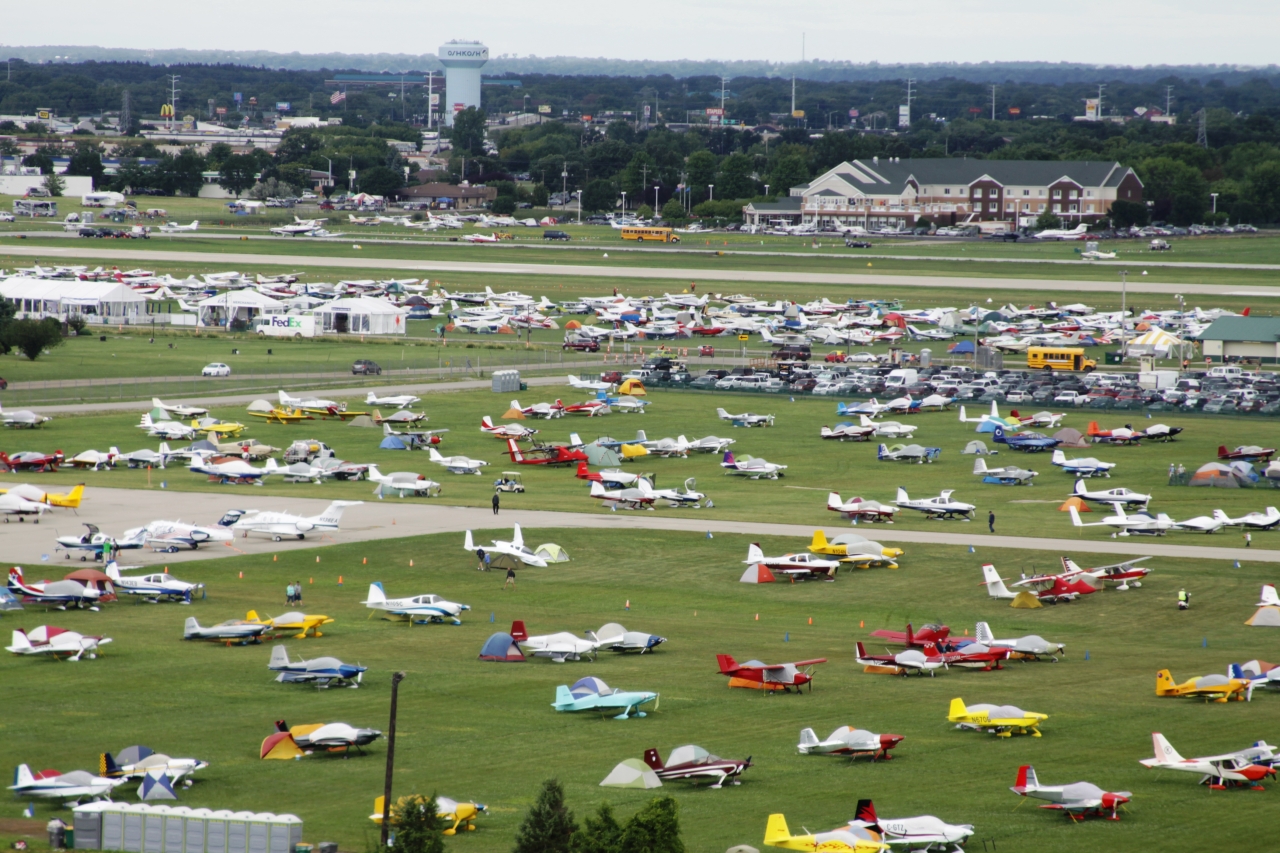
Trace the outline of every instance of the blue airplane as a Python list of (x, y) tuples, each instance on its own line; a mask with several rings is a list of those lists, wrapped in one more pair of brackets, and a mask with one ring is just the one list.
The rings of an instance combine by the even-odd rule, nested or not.
[(621, 709), (622, 713), (616, 715), (613, 719), (628, 719), (632, 711), (639, 717), (645, 717), (647, 713), (639, 710), (640, 705), (653, 702), (656, 712), (659, 694), (647, 691), (627, 691), (611, 688), (598, 677), (583, 677), (571, 687), (562, 685), (557, 687), (556, 700), (552, 705), (557, 711), (570, 712), (589, 710), (602, 710)]
[(166, 572), (152, 574), (144, 576), (121, 576), (117, 563), (113, 559), (106, 567), (106, 573), (118, 592), (141, 596), (152, 601), (164, 599), (176, 600), (189, 605), (197, 592), (204, 598), (204, 584), (181, 581)]
[(341, 686), (358, 687), (367, 668), (362, 666), (346, 664), (333, 657), (321, 657), (309, 660), (290, 662), (285, 645), (275, 645), (273, 649), (268, 669), (279, 673), (275, 681), (282, 683), (303, 683), (314, 682), (319, 687)]
[(1012, 449), (1028, 452), (1039, 452), (1057, 447), (1061, 442), (1057, 439), (1035, 432), (1028, 432), (1017, 434), (1009, 434), (1001, 427), (997, 426), (994, 430), (993, 437), (993, 442), (1005, 444)]

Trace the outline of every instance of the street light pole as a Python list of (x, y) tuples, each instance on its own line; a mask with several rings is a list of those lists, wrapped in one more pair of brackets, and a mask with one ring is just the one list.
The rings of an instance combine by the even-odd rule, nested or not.
[(709, 195), (709, 201), (714, 201), (714, 196), (713, 192), (714, 188), (714, 185), (710, 184), (708, 185)]
[(1122, 280), (1122, 303), (1120, 315), (1122, 344), (1121, 357), (1123, 358), (1127, 349), (1127, 339), (1126, 335), (1127, 331), (1126, 311), (1127, 299), (1127, 270), (1121, 270), (1120, 273)]
[(1210, 193), (1212, 200), (1212, 212), (1216, 217), (1216, 201), (1219, 193), (1215, 192)]
[(627, 195), (626, 191), (621, 191), (622, 201), (622, 210), (625, 215), (627, 209), (626, 204), (626, 195)]
[(396, 728), (398, 692), (398, 686), (405, 677), (403, 670), (392, 675), (391, 687), (390, 718), (388, 736), (385, 781), (381, 830), (381, 846), (384, 850), (387, 848), (390, 825), (390, 819)]
[(578, 202), (578, 224), (581, 225), (582, 221), (582, 192), (584, 192), (580, 189), (577, 190)]

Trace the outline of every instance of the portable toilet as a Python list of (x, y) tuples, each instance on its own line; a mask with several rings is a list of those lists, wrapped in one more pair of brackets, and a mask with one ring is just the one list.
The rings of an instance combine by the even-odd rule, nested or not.
[(217, 810), (210, 815), (206, 823), (206, 840), (205, 853), (227, 853), (229, 833), (229, 823), (235, 813), (228, 810)]
[(205, 841), (207, 824), (214, 812), (206, 808), (197, 808), (189, 811), (185, 821), (184, 834), (184, 853), (206, 853)]

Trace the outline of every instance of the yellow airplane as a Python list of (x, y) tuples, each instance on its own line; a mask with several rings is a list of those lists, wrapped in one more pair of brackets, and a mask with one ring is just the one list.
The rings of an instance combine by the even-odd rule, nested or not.
[(768, 819), (764, 840), (765, 845), (800, 851), (820, 851), (824, 853), (880, 853), (891, 848), (882, 840), (879, 833), (862, 827), (847, 826), (827, 832), (794, 836), (790, 834), (784, 815), (780, 814), (771, 814)]
[(250, 411), (249, 414), (256, 417), (264, 418), (267, 423), (275, 423), (286, 424), (295, 423), (304, 420), (313, 420), (312, 416), (299, 409), (287, 409), (273, 408), (266, 412), (256, 411)]
[(310, 407), (302, 406), (301, 411), (308, 414), (317, 415), (324, 419), (335, 417), (343, 421), (349, 420), (362, 415), (369, 416), (371, 412), (365, 411), (357, 411), (341, 409), (334, 407)]
[(206, 419), (205, 421), (193, 420), (190, 425), (198, 431), (203, 432), (210, 436), (215, 438), (223, 436), (236, 436), (246, 428), (244, 424)]
[[(84, 484), (78, 484), (69, 493), (53, 493), (42, 490), (35, 486), (25, 485), (13, 489), (17, 494), (27, 500), (46, 504), (51, 506), (76, 509), (80, 506), (85, 488)], [(0, 494), (8, 494), (12, 489), (0, 489)]]
[(1165, 669), (1157, 672), (1156, 689), (1156, 696), (1182, 696), (1201, 697), (1224, 703), (1234, 696), (1237, 701), (1244, 701), (1251, 681), (1214, 674), (1191, 679), (1181, 684), (1176, 684), (1169, 670)]
[(219, 453), (239, 455), (251, 460), (260, 460), (280, 451), (281, 449), (260, 442), (255, 439), (243, 439), (245, 440), (215, 443)]
[(956, 728), (966, 728), (982, 731), (991, 731), (999, 737), (1010, 737), (1013, 733), (1024, 734), (1031, 733), (1033, 737), (1041, 737), (1039, 725), (1049, 718), (1047, 714), (1025, 711), (1015, 706), (1005, 705), (977, 704), (967, 707), (961, 698), (956, 698), (951, 701), (948, 717), (948, 721), (956, 724)]
[[(815, 530), (812, 541), (808, 548), (811, 553), (836, 556), (861, 555), (865, 556), (865, 552), (859, 551), (857, 543), (848, 544), (827, 541), (824, 530)], [(891, 560), (904, 554), (903, 550), (895, 547), (881, 546), (882, 556)], [(895, 562), (890, 568), (898, 568)], [(855, 560), (847, 562), (854, 562), (855, 564), (860, 561)]]
[(298, 640), (307, 636), (308, 631), (312, 631), (312, 636), (319, 637), (323, 636), (319, 629), (321, 625), (333, 623), (334, 619), (325, 615), (314, 615), (297, 612), (289, 612), (273, 618), (260, 619), (255, 611), (251, 610), (247, 613), (246, 622), (250, 624), (262, 624), (267, 625), (274, 629), (300, 630), (295, 636)]
[[(442, 831), (442, 835), (453, 836), (459, 831), (472, 831), (476, 829), (474, 822), (481, 811), (488, 813), (486, 806), (472, 802), (459, 802), (446, 797), (436, 796), (437, 815), (450, 825)], [(392, 808), (392, 814), (415, 803), (421, 804), (421, 796), (405, 796), (396, 801)], [(379, 825), (382, 823), (385, 798), (380, 796), (375, 799), (374, 811), (369, 818)]]

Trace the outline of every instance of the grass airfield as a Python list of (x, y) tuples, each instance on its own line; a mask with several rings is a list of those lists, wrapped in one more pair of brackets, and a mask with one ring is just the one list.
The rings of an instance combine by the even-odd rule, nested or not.
[[(367, 816), (383, 781), (385, 741), (348, 760), (322, 754), (291, 764), (259, 761), (256, 750), (277, 719), (298, 723), (336, 721), (385, 729), (390, 674), (407, 671), (401, 690), (395, 793), (434, 792), (489, 804), (478, 831), (446, 841), (452, 850), (506, 851), (541, 779), (559, 777), (579, 817), (606, 799), (628, 815), (654, 793), (597, 787), (618, 760), (694, 742), (721, 756), (754, 758), (741, 786), (717, 791), (670, 782), (663, 790), (679, 798), (686, 848), (714, 852), (742, 842), (759, 846), (768, 813), (783, 811), (793, 828), (830, 829), (852, 819), (856, 799), (872, 797), (882, 817), (930, 814), (978, 828), (970, 849), (986, 838), (1005, 851), (1136, 850), (1200, 850), (1208, 834), (1227, 850), (1255, 846), (1269, 838), (1274, 792), (1209, 792), (1191, 775), (1149, 771), (1136, 762), (1150, 755), (1150, 731), (1162, 731), (1184, 755), (1213, 754), (1275, 737), (1280, 697), (1260, 691), (1251, 703), (1217, 704), (1155, 697), (1154, 670), (1168, 666), (1179, 681), (1255, 657), (1274, 658), (1274, 637), (1242, 625), (1269, 570), (1246, 564), (1240, 571), (1163, 558), (1141, 590), (1099, 592), (1077, 603), (1024, 612), (988, 600), (975, 575), (982, 560), (1031, 563), (1044, 555), (938, 546), (910, 546), (901, 569), (844, 573), (836, 582), (748, 586), (737, 582), (748, 537), (669, 533), (526, 530), (529, 543), (555, 541), (569, 550), (573, 562), (520, 571), (517, 589), (504, 592), (502, 572), (478, 573), (456, 534), (347, 545), (182, 565), (178, 576), (208, 584), (208, 598), (189, 607), (123, 602), (91, 612), (6, 614), (5, 628), (51, 624), (115, 638), (99, 660), (65, 663), (7, 656), (0, 660), (5, 699), (3, 765), (95, 769), (98, 753), (135, 743), (212, 762), (180, 800), (183, 805), (298, 813), (307, 841), (337, 840), (345, 851), (369, 849), (375, 835)], [(941, 620), (961, 634), (982, 618), (1002, 637), (1034, 633), (1067, 645), (1063, 662), (1010, 662), (1002, 672), (946, 670), (935, 678), (865, 675), (853, 660), (853, 644), (874, 630)], [(265, 667), (271, 645), (236, 647), (180, 641), (182, 620), (193, 615), (206, 625), (245, 614), (283, 612), (285, 584), (300, 577), (305, 585), (304, 611), (335, 617), (320, 639), (286, 640), (291, 657), (331, 655), (371, 667), (358, 691), (277, 684)], [(475, 659), (485, 638), (517, 617), (537, 633), (594, 629), (609, 621), (669, 638), (654, 654), (575, 662), (482, 663)], [(1086, 780), (1135, 795), (1119, 823), (1095, 820), (1076, 825), (1007, 791), (1021, 763), (1033, 763), (1045, 784)], [(627, 721), (551, 711), (555, 687), (588, 675), (601, 677), (612, 686), (661, 692), (658, 712)], [(775, 662), (821, 657), (812, 694), (772, 696), (727, 688), (714, 663), (717, 652)], [(370, 619), (360, 602), (375, 579), (393, 596), (432, 592), (471, 605), (460, 626), (413, 626)], [(1050, 714), (1041, 739), (956, 731), (944, 720), (948, 703), (956, 695), (970, 702), (1008, 703)], [(822, 737), (844, 724), (905, 735), (892, 761), (874, 763), (796, 754), (798, 732), (809, 725)], [(1194, 593), (1192, 610), (1176, 611), (1175, 592), (1184, 585)], [(796, 548), (795, 540), (764, 540), (768, 554)], [(11, 800), (0, 815), (15, 817), (27, 803)], [(68, 813), (38, 802), (37, 818)]]

